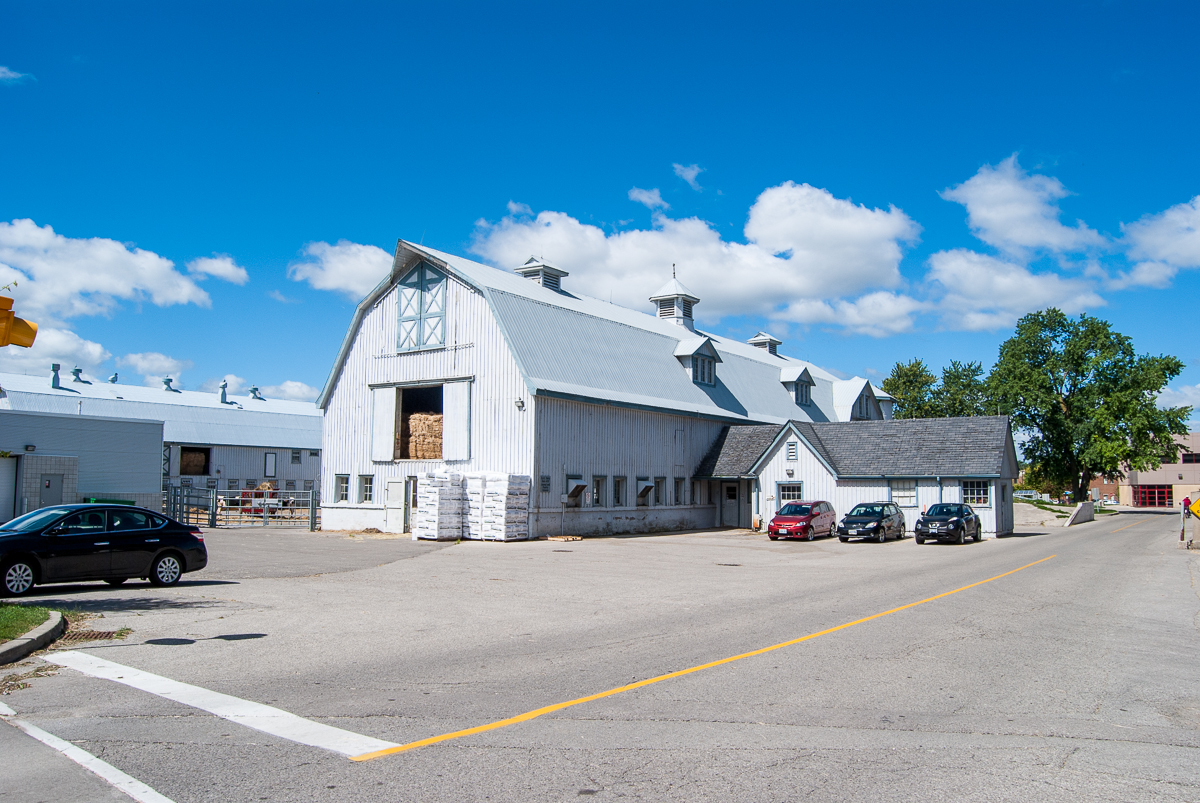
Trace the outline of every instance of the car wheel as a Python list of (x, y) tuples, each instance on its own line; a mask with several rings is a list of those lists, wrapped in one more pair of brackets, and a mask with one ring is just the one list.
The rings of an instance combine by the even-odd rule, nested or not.
[(977, 527), (975, 533), (973, 537), (975, 542), (981, 542), (982, 539), (981, 528)]
[(925, 539), (921, 534), (915, 534), (915, 543), (919, 545), (924, 545)]
[(827, 536), (831, 538), (836, 535), (836, 525), (831, 524), (828, 531)]
[(848, 538), (848, 537), (843, 536), (839, 536), (839, 541), (842, 543), (847, 543), (849, 539)]
[(881, 527), (878, 534), (877, 539), (878, 543), (885, 543), (887, 536), (886, 529)]
[(120, 585), (126, 582), (129, 578), (120, 577), (122, 578), (110, 578), (105, 580), (106, 583), (115, 586)]
[(150, 582), (156, 586), (171, 586), (178, 582), (183, 572), (183, 568), (180, 559), (177, 555), (169, 553), (158, 557), (151, 567)]
[(19, 559), (6, 564), (3, 569), (2, 588), (3, 596), (19, 596), (27, 593), (33, 588), (35, 581), (35, 574), (33, 565), (28, 560)]
[(806, 540), (813, 541), (815, 537), (815, 533), (814, 528), (810, 526), (807, 531)]
[(957, 537), (957, 544), (965, 544), (966, 539), (965, 536), (965, 527), (959, 529)]

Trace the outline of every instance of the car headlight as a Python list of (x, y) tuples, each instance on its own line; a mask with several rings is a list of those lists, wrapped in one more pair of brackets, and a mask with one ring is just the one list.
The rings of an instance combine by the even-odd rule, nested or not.
[(948, 522), (948, 524), (954, 525), (960, 521), (961, 520), (957, 517), (952, 517)]

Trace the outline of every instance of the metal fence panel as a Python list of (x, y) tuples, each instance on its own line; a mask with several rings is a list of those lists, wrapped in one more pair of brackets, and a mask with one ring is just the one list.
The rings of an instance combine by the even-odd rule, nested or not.
[(172, 487), (167, 490), (164, 501), (164, 512), (181, 522), (211, 527), (247, 526), (306, 527), (315, 531), (319, 526), (319, 493), (315, 491), (282, 491), (275, 489), (251, 490), (227, 490), (181, 487)]

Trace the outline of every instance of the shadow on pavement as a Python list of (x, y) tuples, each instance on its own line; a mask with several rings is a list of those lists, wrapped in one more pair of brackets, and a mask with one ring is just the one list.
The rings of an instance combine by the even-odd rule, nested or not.
[(1042, 536), (1050, 534), (1050, 531), (1033, 531), (1029, 532), (1015, 532), (1003, 535), (998, 535), (997, 539), (1018, 538), (1022, 538)]
[(106, 597), (86, 599), (71, 598), (35, 597), (39, 605), (47, 608), (90, 613), (100, 613), (130, 611), (163, 611), (227, 607), (229, 602), (217, 600), (180, 600), (155, 597), (127, 598)]
[(200, 640), (211, 640), (234, 641), (263, 638), (267, 637), (267, 634), (261, 633), (246, 633), (242, 634), (229, 634), (213, 636), (205, 639), (171, 638), (160, 638), (145, 640), (144, 644), (159, 646), (181, 646), (193, 644)]

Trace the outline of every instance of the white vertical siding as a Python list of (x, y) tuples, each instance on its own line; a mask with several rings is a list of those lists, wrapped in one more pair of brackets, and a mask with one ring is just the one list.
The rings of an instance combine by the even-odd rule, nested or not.
[[(532, 473), (534, 415), (530, 397), (498, 325), (484, 298), (475, 290), (450, 277), (447, 282), (446, 337), (445, 348), (397, 353), (397, 293), (394, 287), (365, 315), (325, 409), (321, 484), (323, 504), (334, 505), (334, 475), (349, 474), (353, 488), (359, 475), (374, 475), (378, 495), (374, 504), (360, 507), (377, 511), (378, 527), (385, 526), (381, 491), (388, 482), (430, 471), (497, 471), (519, 474)], [(372, 404), (371, 385), (445, 380), (472, 377), (469, 393), (469, 447), (464, 450), (450, 438), (451, 453), (467, 454), (466, 459), (452, 461), (372, 460), (370, 427)], [(456, 398), (452, 390), (443, 400), (445, 413), (451, 413)], [(523, 398), (526, 410), (518, 410), (515, 401)], [(341, 507), (356, 507), (353, 499)]]

